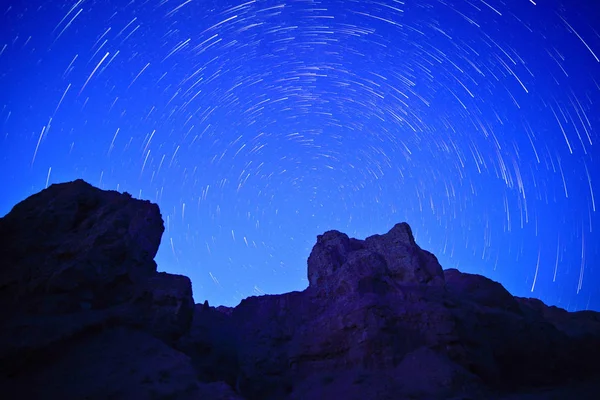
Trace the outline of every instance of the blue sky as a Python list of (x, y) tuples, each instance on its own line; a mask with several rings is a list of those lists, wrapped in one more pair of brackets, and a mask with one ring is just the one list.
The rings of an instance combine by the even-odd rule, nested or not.
[(420, 246), (437, 255), (443, 267), (483, 274), (502, 283), (515, 295), (535, 297), (570, 310), (600, 309), (600, 242), (598, 232), (600, 197), (600, 136), (600, 13), (594, 1), (468, 0), (383, 0), (119, 1), (4, 1), (0, 13), (0, 212), (3, 216), (17, 202), (51, 184), (81, 178), (98, 187), (123, 191), (159, 203), (166, 227), (157, 259), (159, 269), (191, 277), (196, 302), (231, 305), (250, 295), (301, 290), (307, 286), (306, 259), (319, 234), (334, 228), (358, 238), (388, 231), (396, 222), (409, 222)]

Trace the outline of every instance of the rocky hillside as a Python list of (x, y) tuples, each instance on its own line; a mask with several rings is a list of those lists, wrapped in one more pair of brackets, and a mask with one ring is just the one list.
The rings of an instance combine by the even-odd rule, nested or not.
[(247, 298), (234, 308), (194, 304), (188, 277), (157, 272), (154, 260), (164, 228), (158, 205), (112, 191), (102, 191), (80, 180), (52, 186), (16, 205), (0, 222), (0, 391), (3, 399), (239, 399), (255, 400), (286, 399), (533, 399), (600, 399), (600, 313), (586, 311), (571, 313), (536, 300), (513, 297), (497, 282), (453, 269), (443, 270), (435, 256), (417, 246), (407, 223), (397, 224), (388, 233), (359, 240), (333, 230), (319, 236), (308, 260), (309, 287), (301, 292)]

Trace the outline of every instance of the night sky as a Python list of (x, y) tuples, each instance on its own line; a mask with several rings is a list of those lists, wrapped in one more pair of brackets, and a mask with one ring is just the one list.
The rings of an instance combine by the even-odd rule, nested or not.
[(437, 255), (443, 267), (482, 274), (500, 282), (515, 295), (534, 297), (569, 310), (600, 309), (600, 4), (595, 0), (320, 0), (121, 0), (23, 1), (3, 0), (0, 9), (0, 216), (8, 212), (15, 203), (53, 183), (81, 178), (102, 189), (114, 189), (159, 203), (166, 226), (157, 258), (159, 270), (190, 276), (196, 301), (235, 306), (245, 296), (301, 290), (307, 286), (306, 261), (317, 235), (333, 228), (358, 238), (388, 231), (397, 221), (411, 224), (418, 244)]

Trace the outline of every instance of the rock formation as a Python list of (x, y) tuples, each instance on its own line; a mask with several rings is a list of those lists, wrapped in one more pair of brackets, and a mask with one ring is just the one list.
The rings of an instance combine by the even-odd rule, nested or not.
[(163, 221), (157, 205), (134, 199), (128, 194), (99, 190), (80, 180), (69, 183), (54, 185), (16, 205), (0, 222), (0, 375), (0, 392), (5, 399), (41, 399), (175, 398), (197, 398), (207, 390), (228, 395), (223, 388), (210, 389), (199, 383), (189, 357), (171, 347), (178, 339), (189, 331), (194, 307), (190, 280), (186, 277), (157, 272), (154, 260), (164, 230)]
[(407, 223), (397, 224), (388, 233), (359, 240), (333, 230), (319, 236), (308, 260), (308, 288), (301, 292), (247, 298), (234, 308), (209, 306), (208, 302), (194, 305), (189, 278), (156, 271), (155, 257), (164, 227), (158, 206), (112, 191), (102, 191), (80, 180), (51, 186), (17, 205), (0, 222), (0, 393), (6, 399), (245, 399), (249, 400), (292, 399), (598, 399), (600, 394), (600, 313), (586, 311), (571, 313), (536, 300), (513, 297), (498, 283), (481, 276), (442, 269), (435, 256), (417, 246)]

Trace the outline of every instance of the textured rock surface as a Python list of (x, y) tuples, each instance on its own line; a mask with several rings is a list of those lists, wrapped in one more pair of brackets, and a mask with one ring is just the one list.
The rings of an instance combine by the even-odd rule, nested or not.
[[(149, 388), (141, 398), (154, 398), (156, 393), (182, 395), (182, 386), (196, 382), (189, 358), (166, 345), (188, 332), (193, 313), (193, 301), (190, 280), (186, 277), (156, 272), (155, 256), (164, 230), (162, 218), (157, 205), (131, 198), (128, 194), (100, 190), (80, 180), (69, 183), (54, 185), (16, 205), (0, 222), (0, 305), (0, 381), (8, 379), (16, 391), (19, 381), (32, 398), (50, 398), (29, 387), (32, 380), (57, 390), (58, 398), (82, 398), (96, 393), (92, 380), (104, 375), (118, 359), (128, 365), (149, 368), (152, 383), (159, 371), (143, 364), (156, 359), (136, 351), (124, 352), (120, 342), (134, 344), (138, 334), (141, 344), (156, 348), (155, 343), (163, 343), (157, 351), (174, 361), (173, 372), (177, 374), (187, 368), (186, 377), (171, 388), (163, 382), (155, 389)], [(72, 397), (66, 396), (67, 383), (71, 381), (69, 371), (82, 374), (80, 381)], [(106, 382), (98, 380), (99, 385), (118, 394), (120, 389), (112, 386), (117, 378), (105, 375)], [(118, 328), (122, 329), (119, 341), (105, 332)], [(85, 363), (80, 357), (95, 350), (98, 357), (85, 358)], [(108, 392), (98, 392), (97, 398), (108, 398)], [(106, 346), (105, 353), (97, 349), (101, 342)], [(135, 330), (145, 331), (141, 337)]]
[(440, 286), (444, 284), (444, 275), (441, 267), (434, 255), (421, 249), (415, 242), (409, 225), (405, 223), (395, 225), (387, 234), (372, 236), (363, 241), (349, 238), (346, 234), (336, 231), (330, 231), (318, 236), (317, 241), (308, 259), (308, 279), (310, 288), (325, 296), (342, 296), (353, 293), (383, 293), (398, 285), (436, 285)]
[(408, 224), (397, 224), (388, 233), (359, 240), (333, 230), (319, 236), (308, 260), (309, 287), (305, 291), (246, 298), (235, 308), (193, 303), (189, 278), (156, 272), (155, 256), (164, 227), (158, 207), (125, 194), (98, 190), (82, 181), (54, 185), (19, 204), (0, 221), (0, 391), (4, 398), (37, 399), (263, 399), (504, 399), (599, 399), (600, 395), (600, 313), (590, 312), (570, 313), (534, 299), (515, 298), (498, 283), (481, 276), (442, 269), (435, 256), (418, 247)]
[(318, 398), (370, 399), (431, 399), (510, 398), (545, 399), (572, 393), (580, 399), (600, 399), (600, 383), (594, 384), (600, 370), (594, 363), (600, 356), (600, 330), (598, 312), (570, 313), (532, 299), (514, 298), (498, 283), (478, 275), (462, 273), (454, 269), (443, 271), (435, 257), (417, 246), (407, 224), (398, 224), (386, 234), (358, 240), (336, 231), (329, 231), (319, 237), (308, 260), (309, 287), (305, 291), (248, 298), (232, 310), (218, 310), (209, 306), (196, 310), (192, 331), (181, 343), (183, 351), (191, 355), (201, 370), (210, 371), (212, 365), (219, 365), (220, 376), (210, 378), (226, 380), (248, 399), (295, 399)]

